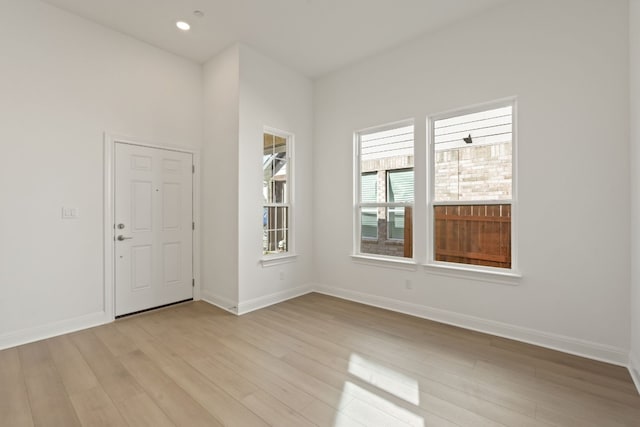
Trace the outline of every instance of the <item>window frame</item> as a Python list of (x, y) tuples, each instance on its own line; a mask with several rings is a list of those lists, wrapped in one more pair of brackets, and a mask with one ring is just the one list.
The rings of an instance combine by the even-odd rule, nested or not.
[[(510, 277), (521, 277), (518, 267), (518, 242), (517, 238), (518, 222), (518, 122), (518, 106), (516, 96), (451, 110), (427, 116), (427, 157), (426, 161), (427, 177), (427, 213), (426, 217), (427, 223), (427, 261), (424, 265), (426, 269), (432, 271), (440, 269), (444, 271), (461, 272), (465, 274), (482, 273)], [(435, 202), (435, 134), (434, 122), (454, 117), (508, 106), (512, 106), (512, 188), (511, 199), (495, 200), (449, 201)], [(480, 204), (511, 204), (511, 268), (505, 268), (484, 266), (435, 260), (435, 225), (434, 210), (435, 206), (456, 205), (477, 205)]]
[[(386, 209), (400, 207), (406, 208), (407, 207), (413, 208), (415, 213), (415, 175), (414, 176), (414, 203), (395, 202), (391, 203), (387, 202), (361, 202), (361, 136), (408, 126), (413, 126), (413, 147), (414, 165), (412, 168), (415, 174), (416, 167), (415, 160), (415, 120), (412, 118), (367, 128), (356, 131), (353, 135), (353, 155), (354, 163), (353, 168), (354, 172), (353, 177), (353, 223), (354, 229), (352, 234), (353, 238), (352, 246), (353, 248), (352, 257), (375, 260), (381, 260), (393, 262), (414, 264), (416, 260), (415, 239), (415, 226), (412, 231), (413, 235), (412, 242), (413, 245), (411, 258), (379, 254), (365, 253), (361, 251), (361, 243), (363, 240), (361, 226), (361, 208), (382, 208)], [(387, 240), (396, 242), (403, 241), (403, 239), (391, 239), (387, 238)], [(377, 234), (376, 242), (380, 239), (379, 232)], [(372, 241), (375, 239), (365, 237), (364, 239)], [(386, 184), (387, 177), (385, 175), (385, 186)]]
[[(266, 203), (261, 200), (261, 211), (264, 216), (264, 209), (268, 207), (287, 208), (287, 252), (264, 254), (264, 247), (261, 251), (261, 256), (260, 261), (263, 267), (280, 264), (284, 262), (292, 262), (297, 258), (295, 240), (295, 200), (294, 196), (295, 192), (294, 172), (295, 164), (294, 146), (295, 136), (293, 133), (280, 130), (272, 127), (264, 126), (261, 140), (264, 141), (264, 134), (272, 135), (286, 140), (285, 144), (286, 150), (287, 169), (286, 174), (287, 195), (285, 203)], [(261, 144), (263, 156), (264, 154), (264, 142)]]

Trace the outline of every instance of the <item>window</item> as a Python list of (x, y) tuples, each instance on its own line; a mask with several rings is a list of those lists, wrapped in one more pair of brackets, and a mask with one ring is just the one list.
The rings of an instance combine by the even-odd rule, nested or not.
[(514, 101), (509, 101), (478, 109), (450, 114), (431, 120), (431, 203), (433, 239), (433, 261), (512, 269), (512, 254), (513, 170), (513, 131)]
[(263, 249), (263, 255), (284, 254), (290, 251), (291, 231), (290, 221), (291, 215), (291, 136), (277, 132), (268, 131), (263, 134)]
[(355, 230), (356, 253), (408, 258), (413, 258), (413, 225), (412, 214), (414, 199), (414, 127), (412, 123), (405, 123), (356, 133), (356, 176), (357, 182)]

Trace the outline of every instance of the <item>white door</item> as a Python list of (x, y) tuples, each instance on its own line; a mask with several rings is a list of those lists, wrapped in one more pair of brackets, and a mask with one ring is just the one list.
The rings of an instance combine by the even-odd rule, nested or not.
[(118, 316), (193, 298), (192, 275), (192, 186), (193, 154), (121, 143), (115, 143), (115, 314)]

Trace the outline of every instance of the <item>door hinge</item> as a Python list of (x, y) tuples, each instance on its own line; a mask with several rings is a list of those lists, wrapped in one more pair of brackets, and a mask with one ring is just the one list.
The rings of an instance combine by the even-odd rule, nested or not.
[(192, 287), (195, 287), (195, 278), (193, 278), (192, 281)]
[(195, 230), (195, 222), (192, 222), (192, 230)]
[(192, 165), (192, 173), (195, 173), (195, 165)]

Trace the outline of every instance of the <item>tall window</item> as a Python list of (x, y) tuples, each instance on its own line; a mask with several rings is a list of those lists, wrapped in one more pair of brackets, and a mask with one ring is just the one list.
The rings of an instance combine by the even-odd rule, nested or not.
[(263, 136), (263, 255), (288, 253), (290, 244), (291, 186), (291, 172), (290, 136), (266, 131)]
[(414, 127), (412, 123), (404, 123), (393, 126), (364, 131), (356, 134), (357, 169), (356, 222), (356, 252), (360, 254), (369, 254), (385, 256), (413, 258), (413, 224), (412, 215), (414, 199)]
[(512, 269), (512, 250), (511, 245), (512, 229), (513, 179), (513, 119), (514, 101), (509, 101), (474, 110), (450, 114), (431, 120), (431, 204), (433, 223), (433, 261), (467, 264)]

